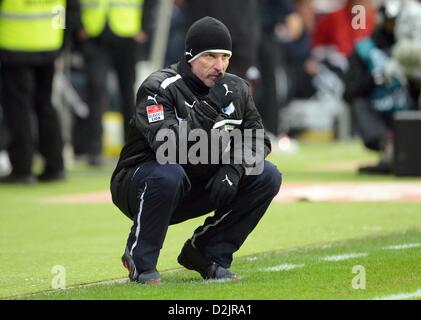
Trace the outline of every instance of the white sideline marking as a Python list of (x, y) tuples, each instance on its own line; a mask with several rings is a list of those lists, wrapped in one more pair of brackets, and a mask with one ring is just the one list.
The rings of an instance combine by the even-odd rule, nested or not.
[(286, 183), (283, 188), (274, 199), (281, 202), (293, 202), (300, 201), (304, 199), (315, 202), (325, 201), (338, 202), (356, 202), (401, 201), (407, 202), (410, 201), (421, 201), (421, 183), (417, 182), (381, 182), (361, 183), (346, 183)]
[(258, 258), (255, 256), (251, 257), (246, 258), (246, 260), (252, 262), (252, 261), (256, 261)]
[(234, 282), (245, 279), (241, 276), (237, 276), (237, 278), (235, 280), (227, 278), (225, 279), (211, 279), (203, 280), (203, 283), (206, 284), (221, 283)]
[(321, 260), (333, 262), (336, 261), (340, 261), (362, 257), (368, 256), (368, 253), (350, 253), (348, 254), (339, 255), (331, 256), (327, 256)]
[(374, 298), (373, 300), (399, 300), (416, 298), (421, 297), (421, 289), (418, 289), (418, 290), (412, 293), (404, 293), (392, 295), (381, 297)]
[(270, 272), (285, 271), (300, 268), (304, 267), (304, 264), (298, 264), (300, 265), (294, 264), (283, 264), (281, 265), (265, 268), (264, 271)]
[(91, 287), (99, 285), (106, 285), (123, 284), (130, 283), (129, 279), (127, 278), (124, 278), (120, 279), (115, 279), (102, 281), (84, 284), (78, 284), (67, 287), (66, 289), (70, 289), (85, 288)]
[(402, 250), (411, 248), (420, 247), (421, 245), (421, 243), (412, 243), (408, 244), (404, 244), (398, 245), (387, 246), (382, 249), (389, 250)]

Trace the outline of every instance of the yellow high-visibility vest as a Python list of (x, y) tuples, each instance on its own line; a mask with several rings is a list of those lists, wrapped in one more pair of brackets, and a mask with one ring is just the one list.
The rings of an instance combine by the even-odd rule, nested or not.
[(141, 25), (141, 6), (144, 0), (81, 0), (82, 22), (87, 33), (91, 37), (95, 37), (100, 35), (104, 29), (107, 22), (112, 32), (116, 35), (122, 37), (133, 37), (140, 31)]
[(65, 25), (65, 16), (66, 0), (3, 0), (0, 4), (0, 49), (14, 51), (34, 52), (41, 51), (54, 51), (59, 49), (63, 43), (63, 36)]

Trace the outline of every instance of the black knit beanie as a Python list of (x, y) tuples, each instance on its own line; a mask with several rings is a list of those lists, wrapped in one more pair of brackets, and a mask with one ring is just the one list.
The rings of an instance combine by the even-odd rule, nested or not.
[(220, 21), (214, 18), (208, 16), (198, 20), (191, 25), (186, 35), (185, 46), (185, 57), (187, 62), (191, 62), (205, 52), (224, 53), (232, 55), (232, 42), (230, 33), (227, 27)]

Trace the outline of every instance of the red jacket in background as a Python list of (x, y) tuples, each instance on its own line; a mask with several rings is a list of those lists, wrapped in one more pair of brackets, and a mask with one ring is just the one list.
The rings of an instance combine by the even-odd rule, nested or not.
[(363, 38), (370, 36), (374, 30), (376, 13), (375, 8), (371, 7), (366, 7), (366, 29), (354, 29), (352, 26), (352, 20), (354, 16), (352, 13), (352, 7), (346, 6), (341, 9), (323, 16), (317, 24), (312, 37), (312, 47), (325, 46), (333, 45), (337, 47), (338, 51), (342, 53), (346, 56), (350, 56), (354, 48), (355, 42)]

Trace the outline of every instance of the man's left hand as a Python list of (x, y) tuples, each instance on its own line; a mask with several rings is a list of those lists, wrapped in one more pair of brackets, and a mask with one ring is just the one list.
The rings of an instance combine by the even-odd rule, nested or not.
[(237, 98), (239, 94), (238, 85), (234, 80), (227, 77), (222, 74), (215, 83), (215, 84), (209, 91), (209, 93), (206, 99), (208, 102), (219, 110), (221, 110), (226, 107)]

